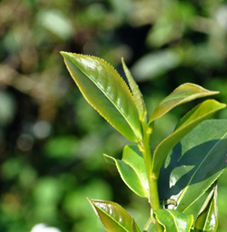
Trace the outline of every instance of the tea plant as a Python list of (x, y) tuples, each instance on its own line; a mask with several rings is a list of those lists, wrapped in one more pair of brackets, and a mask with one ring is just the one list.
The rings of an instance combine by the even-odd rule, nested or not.
[[(147, 198), (151, 208), (148, 220), (142, 231), (146, 232), (163, 231), (170, 232), (207, 231), (216, 231), (218, 224), (217, 199), (217, 180), (226, 167), (227, 141), (227, 120), (206, 120), (213, 114), (227, 106), (212, 99), (205, 100), (182, 117), (177, 124), (175, 130), (158, 144), (154, 151), (151, 151), (151, 135), (155, 128), (155, 121), (177, 106), (201, 97), (206, 97), (219, 93), (215, 91), (210, 91), (194, 84), (188, 83), (182, 84), (169, 95), (161, 101), (149, 118), (142, 94), (122, 59), (122, 63), (130, 89), (113, 67), (100, 58), (84, 55), (61, 52), (68, 70), (88, 103), (95, 109), (115, 128), (133, 144), (125, 145), (121, 161), (108, 155), (104, 155), (108, 162), (115, 164), (122, 179), (129, 188), (139, 196)], [(112, 232), (141, 232), (136, 222), (119, 204), (107, 201), (88, 199), (107, 231)]]

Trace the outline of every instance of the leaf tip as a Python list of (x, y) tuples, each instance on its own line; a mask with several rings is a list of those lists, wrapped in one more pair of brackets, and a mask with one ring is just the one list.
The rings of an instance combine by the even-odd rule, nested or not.
[(68, 53), (64, 51), (60, 51), (60, 53), (63, 57)]
[(95, 200), (88, 197), (86, 197), (86, 198), (91, 205), (94, 209), (96, 212), (95, 207)]
[(71, 53), (63, 51), (60, 51), (61, 56), (62, 55), (65, 62), (69, 59), (70, 59), (70, 57)]
[(105, 161), (110, 164), (115, 164), (115, 159), (113, 157), (106, 155), (108, 154), (103, 154)]
[(88, 197), (85, 198), (89, 201), (89, 202), (92, 206), (93, 204), (92, 199)]
[(123, 68), (125, 65), (124, 58), (122, 57), (121, 56), (121, 61)]

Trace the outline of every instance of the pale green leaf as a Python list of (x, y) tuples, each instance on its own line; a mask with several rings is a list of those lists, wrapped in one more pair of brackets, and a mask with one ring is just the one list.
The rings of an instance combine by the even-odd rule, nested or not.
[(140, 232), (140, 230), (133, 217), (128, 214), (125, 209), (124, 209), (119, 205), (118, 204), (113, 202), (107, 201), (96, 200), (88, 199), (99, 218), (107, 231), (110, 232)]
[(175, 145), (189, 132), (197, 125), (202, 121), (206, 119), (211, 115), (217, 111), (226, 107), (226, 105), (218, 102), (214, 100), (206, 100), (197, 106), (192, 110), (185, 115), (180, 122), (176, 130), (169, 136), (162, 141), (156, 148), (154, 152), (153, 159), (153, 166), (152, 171), (157, 177), (159, 174), (160, 168), (162, 167), (168, 154)]
[(220, 93), (216, 91), (210, 91), (205, 89), (200, 86), (194, 84), (188, 83), (186, 83), (181, 85), (177, 88), (169, 95), (161, 101), (161, 103), (157, 106), (150, 119), (149, 123), (150, 123), (157, 119), (161, 117), (175, 107), (181, 104), (188, 102), (197, 98), (206, 97), (212, 95)]
[(103, 60), (99, 58), (85, 55), (73, 54), (74, 53), (61, 52), (64, 58), (65, 63), (72, 77), (78, 86), (84, 97), (88, 102), (94, 108), (114, 127), (127, 138), (132, 141), (135, 142), (142, 139), (141, 128), (138, 111), (131, 93), (125, 82), (123, 80), (113, 67)]
[(147, 118), (147, 113), (145, 105), (142, 94), (137, 84), (133, 78), (123, 59), (122, 58), (122, 62), (123, 68), (125, 73), (130, 87), (132, 91), (133, 96), (138, 110), (140, 118), (140, 120), (146, 122)]
[(106, 160), (111, 162), (113, 160), (115, 163), (119, 173), (122, 179), (129, 188), (138, 195), (142, 197), (148, 197), (148, 191), (149, 187), (148, 184), (148, 180), (146, 172), (146, 168), (145, 166), (143, 157), (138, 148), (136, 145), (126, 145), (123, 151), (122, 161), (109, 156), (105, 155)]

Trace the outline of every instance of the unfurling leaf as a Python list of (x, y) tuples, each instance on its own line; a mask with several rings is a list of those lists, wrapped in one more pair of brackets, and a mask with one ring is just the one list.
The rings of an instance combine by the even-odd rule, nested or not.
[(146, 122), (147, 118), (147, 113), (145, 105), (142, 94), (137, 84), (133, 78), (123, 59), (122, 58), (122, 62), (123, 68), (125, 73), (130, 87), (136, 104), (139, 113), (140, 119), (141, 121)]
[(186, 215), (176, 210), (162, 209), (160, 209), (154, 212), (154, 214), (156, 219), (164, 228), (164, 232), (189, 232), (193, 223), (193, 216), (191, 215)]
[(146, 172), (146, 168), (145, 166), (143, 157), (138, 148), (136, 145), (126, 145), (123, 151), (122, 161), (106, 155), (104, 155), (107, 160), (111, 162), (112, 159), (115, 163), (119, 173), (122, 179), (131, 190), (137, 194), (142, 197), (148, 197), (148, 188), (149, 190), (148, 182), (148, 178)]
[(132, 95), (126, 84), (114, 68), (110, 64), (99, 58), (85, 55), (73, 54), (74, 53), (61, 52), (68, 70), (79, 88), (84, 97), (88, 102), (95, 109), (114, 127), (127, 138), (132, 141), (135, 142), (142, 139), (141, 127), (139, 119), (139, 115)]
[(105, 228), (108, 232), (140, 232), (140, 230), (133, 217), (128, 214), (125, 209), (124, 209), (119, 205), (118, 204), (113, 202), (107, 201), (96, 200), (88, 199)]
[(149, 123), (151, 123), (155, 120), (161, 117), (175, 107), (181, 104), (188, 102), (197, 98), (206, 97), (212, 95), (220, 93), (216, 91), (210, 91), (205, 89), (200, 86), (194, 84), (188, 83), (186, 83), (181, 85), (177, 88), (169, 95), (161, 101), (161, 103), (157, 106), (150, 119)]

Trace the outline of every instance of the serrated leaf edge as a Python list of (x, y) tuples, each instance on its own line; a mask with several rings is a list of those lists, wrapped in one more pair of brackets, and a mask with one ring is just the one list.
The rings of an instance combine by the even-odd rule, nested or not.
[(128, 81), (129, 85), (131, 89), (134, 100), (139, 114), (140, 118), (141, 121), (145, 121), (146, 123), (147, 117), (146, 119), (147, 114), (146, 107), (143, 98), (142, 94), (137, 84), (132, 76), (130, 71), (126, 65), (123, 58), (121, 59), (123, 68)]
[[(136, 139), (140, 140), (142, 139), (142, 135), (136, 130), (134, 130), (134, 128), (118, 107), (116, 107), (116, 106), (108, 96), (109, 95), (106, 95), (102, 88), (98, 85), (91, 79), (90, 79), (88, 75), (81, 70), (81, 69), (76, 66), (82, 73), (88, 77), (90, 81), (92, 81), (94, 85), (98, 87), (98, 88), (107, 98), (115, 107), (125, 120), (134, 134)], [(122, 81), (123, 86), (124, 85), (127, 92), (131, 98), (134, 104), (136, 109), (137, 109), (135, 101), (131, 91), (130, 90), (128, 86), (120, 75), (114, 67), (103, 59), (95, 56), (79, 54), (75, 54), (83, 58), (84, 57), (88, 57), (101, 61), (111, 68), (114, 71), (114, 73), (115, 71)], [(98, 108), (94, 106), (94, 104), (89, 101), (85, 94), (83, 94), (83, 96), (90, 105), (107, 121), (110, 125), (116, 129), (116, 127), (100, 112)], [(63, 51), (59, 53), (61, 53), (65, 60), (64, 54), (75, 55), (74, 53), (68, 52), (63, 52)], [(72, 73), (69, 68), (68, 70), (71, 76), (73, 77), (73, 73)], [(83, 92), (81, 88), (80, 85), (77, 85), (81, 92), (82, 94)], [(132, 140), (130, 141), (137, 142), (137, 140), (135, 140), (129, 139)], [(75, 78), (73, 78), (75, 82), (76, 82)], [(67, 67), (68, 68), (68, 65), (65, 63)], [(139, 115), (138, 113), (138, 117), (139, 119)], [(118, 129), (117, 130), (121, 133)], [(70, 62), (72, 62), (71, 59)]]

